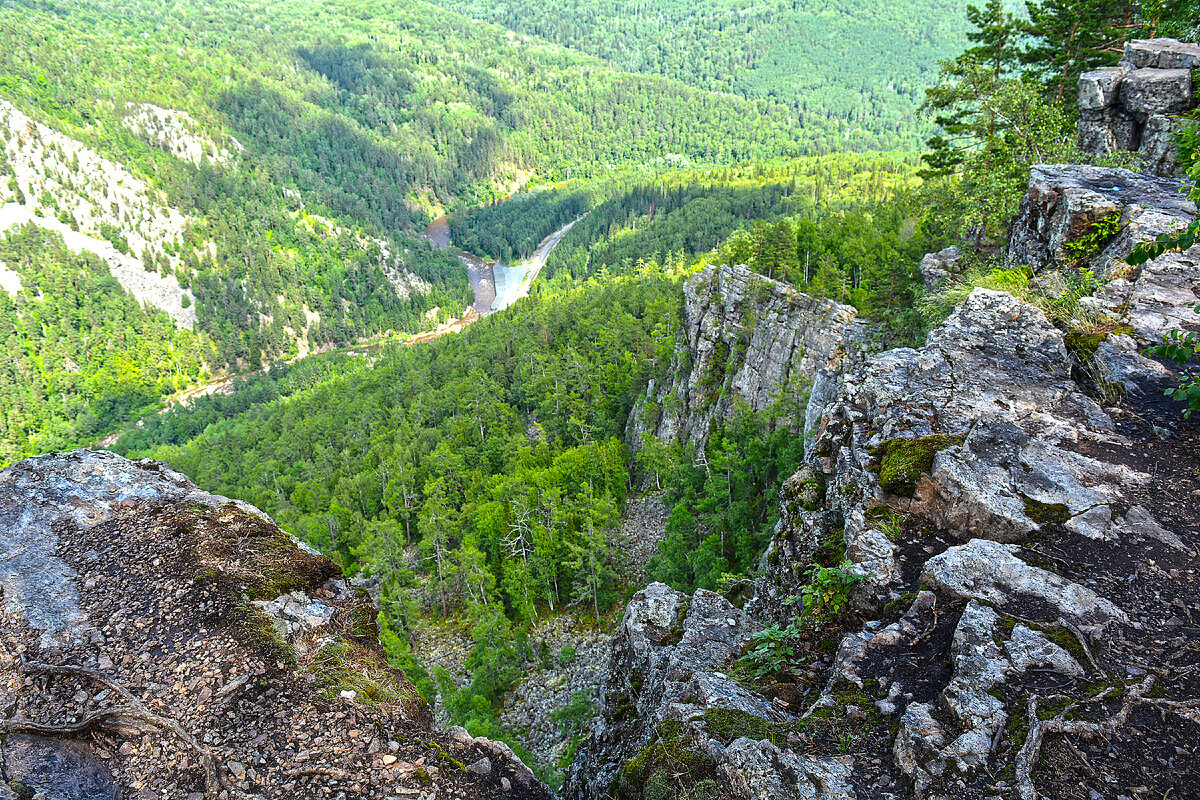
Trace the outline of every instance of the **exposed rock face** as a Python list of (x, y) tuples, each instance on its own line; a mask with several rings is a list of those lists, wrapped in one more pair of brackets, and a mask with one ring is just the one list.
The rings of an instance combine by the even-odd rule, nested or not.
[(1082, 74), (1079, 85), (1079, 134), (1082, 149), (1094, 156), (1108, 155), (1119, 150), (1136, 151), (1144, 157), (1148, 171), (1168, 177), (1182, 173), (1172, 136), (1186, 123), (1181, 114), (1196, 106), (1197, 99), (1191, 71), (1200, 65), (1200, 45), (1180, 42), (1171, 39), (1129, 41), (1119, 65)]
[(788, 285), (757, 274), (744, 266), (711, 266), (689, 279), (685, 286), (684, 318), (671, 368), (671, 378), (661, 388), (651, 385), (632, 413), (626, 437), (631, 446), (639, 446), (645, 432), (664, 440), (705, 441), (714, 421), (728, 418), (736, 402), (743, 401), (753, 410), (762, 410), (781, 400), (797, 404), (820, 369), (835, 368), (843, 357), (847, 338), (855, 338), (855, 308), (799, 293)]
[[(1137, 243), (1186, 225), (1197, 215), (1196, 206), (1181, 194), (1178, 180), (1156, 178), (1122, 169), (1075, 165), (1038, 165), (1032, 168), (1029, 188), (1009, 233), (1007, 262), (1010, 267), (1027, 266), (1037, 272), (1080, 262), (1102, 275), (1108, 275), (1114, 264), (1124, 258)], [(1115, 220), (1111, 235), (1099, 241), (1087, 252), (1078, 257), (1068, 252), (1068, 245), (1094, 233), (1097, 225), (1107, 220)]]
[[(4, 731), (22, 735), (21, 758), (9, 758), (7, 778), (46, 792), (48, 797), (317, 797), (378, 798), (436, 790), (438, 797), (550, 797), (519, 761), (482, 742), (459, 742), (428, 730), (429, 713), (403, 674), (389, 668), (376, 639), (375, 610), (363, 593), (349, 586), (334, 563), (298, 543), (253, 507), (199, 491), (185, 477), (154, 461), (131, 462), (112, 453), (81, 451), (28, 459), (0, 473), (0, 573), (4, 602), (0, 625), (0, 704), (6, 709)], [(459, 768), (488, 756), (492, 768), (484, 775)]]
[[(976, 290), (920, 350), (896, 349), (870, 358), (861, 371), (846, 377), (840, 402), (828, 413), (808, 460), (813, 479), (826, 485), (825, 499), (814, 506), (790, 480), (783, 493), (783, 520), (766, 559), (767, 576), (760, 584), (758, 603), (787, 617), (781, 603), (802, 587), (790, 564), (807, 564), (831, 531), (841, 527), (847, 555), (865, 577), (863, 602), (883, 602), (904, 573), (897, 545), (886, 536), (871, 509), (884, 504), (922, 515), (957, 537), (1012, 541), (1043, 529), (1041, 508), (1061, 506), (1067, 527), (1089, 537), (1105, 537), (1122, 522), (1110, 505), (1122, 497), (1122, 488), (1146, 483), (1148, 475), (1074, 452), (1080, 442), (1117, 440), (1110, 417), (1076, 387), (1070, 376), (1070, 362), (1061, 334), (1040, 311), (1004, 293)], [(903, 480), (907, 461), (924, 464)]]
[[(1080, 700), (1100, 672), (1136, 676), (1155, 668), (1146, 654), (1168, 635), (1156, 616), (1165, 600), (1129, 591), (1129, 582), (1152, 549), (1155, 569), (1166, 560), (1180, 576), (1195, 540), (1195, 505), (1179, 516), (1150, 472), (1155, 441), (1169, 432), (1096, 404), (1074, 378), (1088, 354), (1066, 348), (1063, 335), (1042, 312), (1006, 294), (976, 290), (919, 349), (885, 351), (843, 376), (841, 395), (824, 413), (806, 464), (783, 488), (779, 523), (750, 612), (758, 621), (795, 619), (788, 602), (806, 585), (802, 569), (836, 538), (862, 580), (853, 599), (865, 624), (845, 636), (825, 679), (824, 706), (848, 682), (868, 692), (879, 711), (899, 721), (890, 756), (918, 798), (1003, 796), (1007, 785), (989, 784), (982, 776), (1015, 759), (1024, 740), (1011, 732), (1025, 723), (1024, 695), (1039, 694), (1046, 674)], [(1045, 269), (1097, 219), (1121, 213), (1121, 229), (1092, 259), (1122, 260), (1137, 242), (1191, 218), (1195, 208), (1183, 204), (1174, 184), (1124, 171), (1081, 167), (1036, 167), (1012, 240), (1023, 261)], [(1192, 308), (1200, 299), (1200, 248), (1156, 258), (1139, 269), (1127, 268), (1087, 302), (1118, 331), (1101, 340), (1090, 358), (1131, 397), (1156, 398), (1172, 370), (1138, 352), (1172, 327), (1200, 328)], [(1195, 719), (1174, 717), (1162, 730), (1175, 743), (1196, 734)], [(1174, 697), (1195, 695), (1200, 687), (1167, 667), (1157, 668), (1174, 682)], [(1134, 754), (1159, 733), (1151, 726), (1122, 734)], [(909, 610), (893, 623), (886, 616), (900, 599)], [(1154, 774), (1155, 766), (1145, 762), (1140, 774)]]
[[(190, 220), (175, 208), (165, 207), (163, 195), (121, 166), (80, 143), (36, 121), (5, 100), (0, 100), (0, 139), (12, 176), (0, 184), (0, 230), (31, 222), (60, 234), (70, 249), (91, 251), (105, 260), (112, 274), (137, 300), (164, 310), (182, 327), (193, 327), (198, 320), (192, 292), (181, 288), (174, 274), (164, 277), (157, 271), (147, 272), (140, 260), (144, 253), (154, 253), (168, 261), (173, 269), (179, 265), (179, 255), (165, 253), (164, 244), (181, 238)], [(118, 251), (103, 233), (109, 224), (121, 230), (128, 243), (128, 252)], [(76, 221), (74, 227), (57, 219), (59, 209)], [(42, 207), (43, 196), (53, 197), (56, 207)]]
[(929, 253), (921, 260), (920, 267), (926, 290), (931, 290), (954, 274), (958, 274), (961, 270), (959, 249), (952, 246), (936, 253)]
[(632, 598), (613, 640), (613, 652), (603, 714), (571, 766), (564, 792), (567, 797), (600, 800), (612, 789), (622, 797), (640, 796), (653, 770), (655, 747), (664, 741), (674, 742), (693, 757), (697, 767), (730, 787), (736, 797), (757, 800), (772, 798), (851, 798), (847, 777), (852, 767), (850, 759), (806, 758), (783, 752), (770, 742), (720, 734), (709, 725), (712, 712), (771, 723), (793, 718), (762, 697), (755, 695), (725, 673), (758, 627), (743, 611), (715, 593), (700, 589), (691, 597), (655, 582)]
[(149, 103), (134, 104), (128, 102), (126, 115), (121, 119), (121, 124), (149, 142), (162, 148), (176, 157), (199, 166), (204, 162), (215, 164), (227, 163), (245, 148), (235, 139), (229, 136), (228, 143), (232, 150), (215, 141), (191, 115), (184, 111), (160, 107)]
[[(1172, 329), (1197, 330), (1200, 326), (1200, 318), (1193, 309), (1200, 300), (1200, 244), (1184, 252), (1167, 253), (1143, 265), (1128, 278), (1111, 281), (1087, 301), (1096, 308), (1102, 310), (1125, 323), (1130, 332), (1108, 337), (1107, 341), (1116, 349), (1128, 352), (1130, 345), (1119, 337), (1125, 335), (1142, 347), (1161, 343), (1165, 332)], [(1155, 369), (1144, 365), (1141, 372), (1149, 374)]]
[[(1188, 756), (1200, 734), (1200, 655), (1195, 623), (1200, 597), (1194, 553), (1200, 545), (1200, 428), (1157, 399), (1173, 368), (1140, 352), (1174, 326), (1200, 330), (1200, 249), (1160, 256), (1139, 268), (1118, 265), (1137, 243), (1193, 219), (1197, 210), (1177, 193), (1177, 183), (1122, 170), (1067, 166), (1036, 167), (1010, 245), (1017, 263), (1033, 265), (1044, 281), (1059, 267), (1092, 267), (1112, 279), (1082, 303), (1111, 334), (1067, 339), (1041, 310), (1005, 293), (977, 290), (917, 349), (901, 348), (818, 374), (805, 415), (806, 462), (781, 489), (779, 523), (762, 561), (755, 594), (739, 617), (716, 595), (698, 591), (693, 600), (658, 583), (636, 595), (616, 636), (602, 719), (573, 769), (565, 791), (571, 799), (666, 797), (652, 767), (665, 750), (681, 765), (670, 775), (716, 775), (712, 798), (885, 798), (1116, 797), (1190, 790), (1200, 772), (1200, 758)], [(850, 614), (832, 622), (809, 608), (799, 638), (784, 639), (790, 665), (764, 681), (746, 675), (756, 661), (730, 661), (797, 630), (765, 627), (798, 622), (812, 565), (833, 566), (844, 560), (859, 580), (849, 595)], [(1124, 388), (1123, 406), (1097, 402), (1105, 381)], [(925, 272), (940, 282), (944, 254), (932, 254)], [(719, 625), (725, 613), (740, 635), (730, 638)], [(1156, 682), (1165, 698), (1144, 698), (1145, 687)], [(1102, 220), (1109, 220), (1109, 237), (1091, 236)], [(1091, 252), (1066, 246), (1090, 236)], [(1117, 93), (1116, 78), (1095, 91)]]
[[(992, 750), (992, 742), (1008, 720), (1003, 702), (991, 693), (1010, 679), (1032, 667), (1046, 668), (1077, 679), (1084, 677), (1085, 671), (1069, 653), (1026, 626), (1017, 623), (1007, 641), (1002, 633), (1000, 615), (990, 607), (971, 601), (961, 614), (951, 643), (952, 677), (935, 703), (912, 702), (902, 716), (894, 748), (897, 765), (913, 780), (915, 794), (925, 796), (934, 780), (950, 771), (964, 774), (986, 766)], [(947, 711), (945, 725), (937, 720), (939, 706)], [(961, 731), (951, 740), (947, 728)]]

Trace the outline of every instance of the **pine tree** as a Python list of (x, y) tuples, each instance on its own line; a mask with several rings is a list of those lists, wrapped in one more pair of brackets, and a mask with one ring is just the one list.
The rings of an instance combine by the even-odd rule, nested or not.
[(1013, 15), (1005, 10), (1001, 0), (988, 0), (982, 9), (973, 5), (967, 6), (966, 17), (975, 30), (967, 33), (967, 39), (977, 45), (964, 51), (963, 56), (990, 68), (994, 79), (1005, 77), (1017, 67), (1020, 53), (1018, 46), (1020, 27)]
[(1127, 0), (1042, 0), (1041, 3), (1027, 2), (1029, 18), (1024, 27), (1029, 40), (1020, 57), (1028, 73), (1045, 84), (1047, 96), (1072, 107), (1076, 101), (1074, 90), (1082, 73), (1116, 62), (1119, 58), (1125, 41), (1133, 27), (1135, 5)]

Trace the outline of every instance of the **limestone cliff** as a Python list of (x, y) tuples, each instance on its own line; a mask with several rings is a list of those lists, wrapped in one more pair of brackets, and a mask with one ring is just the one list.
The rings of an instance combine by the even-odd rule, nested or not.
[[(1200, 324), (1200, 246), (1131, 268), (1121, 260), (1137, 242), (1192, 219), (1196, 209), (1154, 176), (1084, 167), (1036, 167), (1009, 248), (1049, 286), (1057, 270), (1089, 265), (1110, 279), (1082, 304), (1094, 313), (1096, 334), (1058, 328), (1042, 310), (1008, 294), (976, 289), (919, 348), (890, 350), (821, 377), (807, 413), (814, 431), (805, 462), (780, 496), (781, 520), (762, 562), (754, 596), (743, 605), (705, 590), (689, 597), (656, 583), (634, 596), (615, 635), (604, 709), (563, 790), (571, 798), (703, 797), (724, 800), (868, 798), (1104, 798), (1195, 795), (1200, 731), (1200, 601), (1196, 555), (1200, 546), (1200, 425), (1161, 397), (1175, 377), (1172, 367), (1140, 352), (1170, 328)], [(845, 559), (854, 584), (847, 613), (799, 628), (782, 627), (801, 618), (811, 565), (834, 568)], [(757, 641), (789, 649), (784, 669), (756, 670), (746, 655)], [(948, 279), (948, 252), (930, 260), (931, 283)], [(1091, 236), (1096, 220), (1111, 220), (1105, 236)]]
[(431, 732), (425, 704), (401, 672), (389, 668), (377, 640), (376, 611), (363, 591), (352, 588), (332, 561), (301, 545), (253, 507), (199, 491), (185, 477), (154, 461), (131, 462), (112, 453), (82, 451), (31, 458), (0, 472), (0, 580), (4, 600), (0, 626), (0, 702), (4, 739), (1, 797), (92, 798), (216, 798), (549, 797), (549, 793), (503, 744)]
[(784, 410), (801, 408), (804, 396), (820, 369), (836, 367), (845, 353), (847, 340), (859, 335), (855, 308), (796, 292), (790, 285), (758, 275), (745, 266), (709, 266), (686, 282), (682, 324), (668, 379), (662, 387), (651, 384), (631, 415), (626, 439), (636, 448), (647, 432), (663, 440), (704, 442), (714, 422), (728, 418), (737, 402), (745, 402), (752, 410), (762, 410), (781, 402)]

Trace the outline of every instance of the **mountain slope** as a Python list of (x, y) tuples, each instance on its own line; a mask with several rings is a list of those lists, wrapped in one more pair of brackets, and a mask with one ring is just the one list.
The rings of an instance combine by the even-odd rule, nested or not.
[[(456, 257), (431, 248), (415, 235), (436, 213), (504, 195), (529, 179), (595, 175), (674, 152), (706, 164), (791, 155), (821, 148), (824, 132), (794, 126), (781, 106), (708, 92), (657, 77), (619, 73), (596, 60), (416, 1), (397, 6), (375, 0), (219, 4), (82, 0), (66, 3), (11, 4), (0, 10), (0, 139), (0, 222), (32, 222), (61, 234), (67, 247), (48, 250), (63, 270), (79, 250), (98, 253), (131, 301), (162, 309), (197, 338), (181, 368), (156, 358), (142, 367), (176, 375), (111, 415), (92, 407), (116, 396), (106, 390), (83, 390), (62, 369), (44, 368), (46, 385), (68, 386), (61, 407), (33, 417), (16, 384), (0, 384), (0, 411), (9, 424), (4, 459), (87, 441), (201, 375), (242, 370), (395, 331), (415, 331), (460, 314), (472, 299), (466, 272)], [(58, 331), (78, 353), (91, 333), (85, 324), (69, 324)], [(88, 305), (69, 282), (58, 282), (54, 300), (75, 308)], [(127, 316), (121, 335), (158, 336)], [(15, 292), (20, 279), (6, 268), (6, 285)], [(11, 350), (13, 373), (24, 368)]]
[(616, 68), (670, 77), (699, 88), (733, 93), (750, 98), (770, 98), (787, 106), (802, 127), (835, 125), (848, 139), (884, 145), (915, 141), (920, 131), (912, 117), (924, 98), (923, 91), (936, 77), (938, 61), (956, 56), (965, 41), (965, 0), (913, 0), (884, 4), (845, 0), (832, 3), (815, 0), (765, 0), (751, 4), (727, 0), (436, 0), (439, 5), (597, 56)]

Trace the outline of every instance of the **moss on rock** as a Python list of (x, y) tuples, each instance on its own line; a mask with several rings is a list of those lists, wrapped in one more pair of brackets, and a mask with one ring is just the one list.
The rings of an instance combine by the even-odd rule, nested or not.
[(1050, 504), (1040, 502), (1028, 497), (1024, 497), (1025, 515), (1038, 524), (1063, 524), (1069, 520), (1071, 516), (1069, 509), (1064, 503)]
[(769, 740), (776, 745), (785, 744), (787, 732), (792, 727), (785, 723), (774, 723), (759, 717), (740, 710), (717, 708), (708, 708), (704, 714), (705, 724), (711, 734), (725, 745), (741, 737), (758, 740)]
[[(660, 723), (650, 744), (625, 764), (619, 772), (612, 793), (621, 800), (643, 800), (647, 791), (657, 792), (665, 789), (668, 794), (656, 795), (661, 797), (686, 796), (693, 784), (715, 775), (715, 764), (710, 757), (695, 747), (692, 732), (680, 722), (669, 720)], [(665, 786), (659, 785), (667, 778)]]
[(962, 438), (943, 435), (933, 435), (913, 438), (895, 438), (883, 443), (877, 451), (880, 460), (879, 475), (881, 487), (890, 494), (909, 497), (913, 496), (918, 481), (921, 475), (930, 471), (936, 453), (962, 442)]

